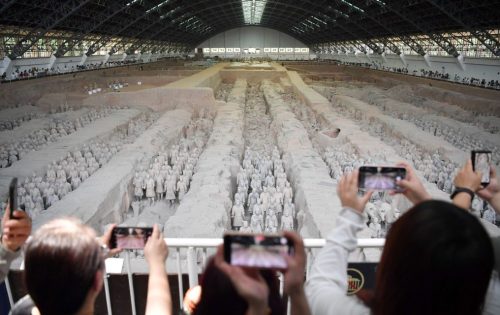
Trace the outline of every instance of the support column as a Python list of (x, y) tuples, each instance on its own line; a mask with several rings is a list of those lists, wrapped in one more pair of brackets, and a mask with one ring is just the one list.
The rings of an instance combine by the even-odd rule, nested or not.
[(7, 74), (7, 78), (10, 79), (11, 77), (12, 67), (13, 69), (12, 60), (7, 56), (5, 56), (2, 62), (2, 66), (0, 68), (0, 75), (4, 75), (2, 74), (5, 73)]
[(88, 57), (86, 54), (83, 54), (82, 58), (79, 64), (81, 66), (84, 64)]
[(403, 62), (404, 67), (408, 67), (406, 66), (408, 65), (407, 62), (403, 53), (400, 53), (399, 56), (401, 60), (402, 64)]
[(106, 64), (108, 61), (111, 55), (108, 53), (107, 53), (104, 58), (103, 63), (104, 64)]
[(464, 56), (463, 54), (459, 54), (458, 58), (457, 56), (457, 61), (462, 71), (465, 71), (466, 70), (465, 59), (464, 61)]
[(47, 66), (49, 70), (53, 67), (57, 59), (57, 57), (53, 54), (52, 54), (49, 60), (48, 66)]
[(387, 60), (385, 52), (384, 51), (381, 55), (382, 58), (384, 63), (387, 63)]
[(430, 56), (426, 53), (423, 57), (425, 62), (429, 68), (432, 68), (431, 59), (430, 61)]

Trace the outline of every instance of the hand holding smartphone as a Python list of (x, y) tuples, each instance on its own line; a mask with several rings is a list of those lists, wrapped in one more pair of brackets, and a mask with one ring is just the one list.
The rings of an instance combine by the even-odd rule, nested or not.
[(393, 167), (371, 166), (362, 166), (359, 170), (358, 185), (360, 189), (371, 190), (396, 190), (397, 192), (400, 188), (397, 184), (398, 181), (404, 179), (406, 176), (406, 169), (403, 167)]
[(270, 234), (253, 234), (231, 233), (224, 234), (224, 260), (231, 265), (244, 267), (266, 269), (275, 269), (284, 270), (288, 268), (287, 262), (284, 256), (293, 254), (294, 246), (292, 241), (282, 235)]
[(125, 249), (144, 249), (146, 243), (148, 239), (152, 234), (154, 228), (148, 227), (114, 227), (112, 233), (110, 243), (110, 248), (112, 249), (116, 248)]
[(492, 152), (487, 150), (475, 150), (471, 152), (471, 158), (474, 172), (477, 171), (481, 172), (482, 177), (481, 179), (481, 183), (485, 188), (490, 182), (490, 170), (492, 158)]

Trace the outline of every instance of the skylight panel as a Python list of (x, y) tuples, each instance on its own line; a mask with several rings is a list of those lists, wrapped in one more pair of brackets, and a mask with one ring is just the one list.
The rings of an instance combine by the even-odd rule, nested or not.
[(323, 25), (327, 25), (327, 22), (324, 21), (314, 16), (312, 18), (319, 22), (325, 24)]
[(139, 1), (141, 0), (132, 0), (126, 4), (126, 6), (130, 6), (138, 2)]
[(365, 12), (364, 10), (349, 2), (345, 0), (339, 0), (343, 3), (358, 11), (363, 13)]
[(169, 3), (170, 2), (172, 1), (170, 0), (166, 0), (162, 2), (148, 10), (145, 12), (148, 14), (151, 12), (159, 9), (163, 6)]
[(171, 10), (167, 13), (159, 17), (162, 19), (172, 16), (178, 11), (182, 8), (180, 7), (176, 7), (175, 9)]
[(267, 0), (242, 0), (242, 7), (244, 18), (244, 23), (247, 24), (260, 24), (267, 2)]

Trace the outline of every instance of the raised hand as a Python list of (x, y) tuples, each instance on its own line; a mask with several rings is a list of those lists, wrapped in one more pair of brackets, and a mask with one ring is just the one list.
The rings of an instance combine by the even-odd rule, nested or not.
[[(110, 243), (113, 229), (116, 227), (116, 224), (112, 224), (105, 233), (100, 239), (102, 244), (108, 247), (109, 248), (111, 248)], [(108, 258), (113, 256), (121, 252), (123, 250), (119, 248), (113, 248), (115, 249), (110, 249), (105, 258)]]
[(240, 267), (230, 265), (224, 261), (223, 254), (223, 247), (219, 246), (215, 259), (215, 264), (220, 270), (226, 274), (231, 281), (239, 295), (250, 305), (247, 314), (265, 314), (268, 309), (268, 303), (269, 289), (264, 279), (258, 269), (244, 269)]
[(406, 169), (406, 178), (402, 179), (397, 182), (398, 186), (402, 188), (401, 194), (402, 194), (410, 201), (415, 204), (431, 199), (430, 193), (428, 193), (412, 167), (409, 163), (405, 162), (401, 162), (397, 165)]
[(32, 226), (30, 218), (25, 211), (15, 210), (13, 214), (14, 219), (10, 219), (9, 205), (7, 204), (6, 210), (2, 219), (2, 234), (1, 243), (8, 249), (12, 251), (17, 251), (25, 243), (31, 232), (31, 228)]
[(491, 165), (490, 170), (490, 181), (489, 185), (485, 187), (481, 187), (481, 189), (477, 191), (477, 195), (484, 200), (491, 204), (497, 213), (500, 213), (500, 185), (497, 177), (495, 165)]
[(371, 196), (373, 192), (371, 191), (367, 192), (364, 196), (360, 197), (358, 195), (358, 178), (359, 172), (357, 170), (353, 172), (342, 177), (337, 187), (337, 192), (340, 199), (343, 207), (348, 207), (360, 213), (363, 213), (365, 207)]
[(472, 161), (469, 159), (463, 167), (457, 174), (454, 180), (455, 187), (461, 187), (469, 189), (474, 192), (477, 192), (481, 187), (481, 180), (482, 176), (480, 172), (473, 172)]
[(144, 250), (145, 257), (147, 261), (150, 265), (154, 263), (164, 264), (168, 256), (168, 249), (167, 245), (164, 240), (161, 232), (160, 232), (157, 224), (155, 224), (153, 228), (152, 234), (147, 241)]

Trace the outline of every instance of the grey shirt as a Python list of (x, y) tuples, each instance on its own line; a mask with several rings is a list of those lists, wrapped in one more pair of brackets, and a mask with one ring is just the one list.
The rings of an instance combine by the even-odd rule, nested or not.
[(10, 265), (11, 265), (12, 261), (18, 257), (19, 257), (21, 251), (19, 251), (13, 252), (3, 246), (3, 244), (0, 244), (0, 282), (3, 282), (8, 273)]

